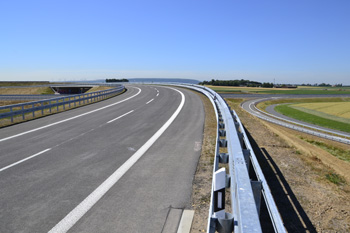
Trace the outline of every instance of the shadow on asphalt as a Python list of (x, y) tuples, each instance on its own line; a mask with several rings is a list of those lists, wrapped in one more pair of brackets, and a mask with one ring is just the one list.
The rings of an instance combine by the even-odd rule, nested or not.
[[(266, 180), (269, 186), (274, 199), (283, 221), (285, 227), (288, 232), (310, 232), (312, 233), (317, 232), (315, 228), (307, 215), (300, 204), (282, 173), (265, 148), (260, 148), (256, 142), (251, 136), (247, 129), (245, 128), (246, 133), (248, 137), (257, 159), (264, 174)], [(262, 202), (261, 210), (261, 214), (260, 219), (262, 226), (264, 232), (270, 232), (271, 227), (264, 227), (264, 222), (269, 221), (268, 212), (265, 205)]]

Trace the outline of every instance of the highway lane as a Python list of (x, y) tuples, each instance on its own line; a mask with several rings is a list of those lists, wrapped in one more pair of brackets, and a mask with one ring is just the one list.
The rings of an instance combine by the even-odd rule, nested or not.
[[(203, 129), (204, 114), (200, 98), (188, 90), (181, 89), (183, 96), (177, 91), (166, 87), (146, 86), (128, 86), (128, 91), (124, 94), (102, 102), (9, 127), (0, 130), (0, 144), (1, 148), (0, 159), (0, 232), (47, 232), (64, 218), (130, 158), (174, 115), (183, 101), (179, 114), (161, 136), (116, 184), (77, 222), (71, 230), (78, 232), (84, 231), (107, 232), (136, 232), (129, 229), (142, 229), (142, 232), (160, 232), (166, 222), (180, 219), (167, 219), (170, 205), (179, 208), (189, 208), (192, 181), (199, 155)], [(157, 198), (160, 193), (162, 198)]]

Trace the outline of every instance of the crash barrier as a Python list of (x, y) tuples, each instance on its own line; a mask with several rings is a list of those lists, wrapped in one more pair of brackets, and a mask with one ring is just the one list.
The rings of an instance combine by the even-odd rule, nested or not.
[[(274, 232), (286, 232), (284, 225), (270, 190), (241, 121), (235, 111), (231, 109), (223, 98), (213, 90), (199, 85), (175, 84), (174, 85), (190, 88), (202, 93), (208, 97), (214, 106), (217, 122), (217, 136), (213, 172), (211, 196), (207, 232), (212, 233), (216, 231), (223, 233), (232, 232), (263, 232), (260, 220), (260, 208), (263, 202), (266, 207)], [(227, 205), (226, 190), (229, 189), (231, 208), (230, 212), (226, 210)], [(228, 153), (220, 153), (220, 148), (226, 148)], [(224, 164), (228, 164), (228, 172), (225, 168)]]
[(10, 118), (13, 124), (15, 117), (21, 116), (24, 121), (28, 114), (34, 118), (37, 111), (41, 112), (41, 115), (44, 115), (44, 110), (46, 110), (50, 113), (55, 110), (58, 112), (61, 105), (63, 110), (65, 110), (68, 104), (68, 108), (75, 107), (78, 105), (87, 104), (93, 102), (98, 101), (109, 98), (118, 94), (124, 91), (125, 89), (124, 85), (119, 85), (116, 87), (111, 89), (82, 94), (72, 95), (65, 95), (64, 97), (60, 97), (52, 98), (44, 100), (29, 102), (11, 105), (3, 106), (0, 107), (0, 120), (6, 118)]

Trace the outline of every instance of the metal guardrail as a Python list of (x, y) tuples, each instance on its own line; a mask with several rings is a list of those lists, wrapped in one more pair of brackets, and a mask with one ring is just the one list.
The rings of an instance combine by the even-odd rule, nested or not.
[(124, 85), (119, 85), (118, 87), (107, 90), (75, 95), (66, 95), (63, 97), (54, 98), (43, 100), (11, 105), (3, 106), (0, 107), (0, 120), (6, 118), (11, 118), (11, 122), (14, 123), (14, 117), (18, 116), (22, 116), (22, 120), (25, 120), (26, 114), (31, 113), (34, 119), (36, 111), (41, 111), (41, 115), (44, 115), (44, 110), (48, 109), (50, 114), (54, 108), (59, 112), (59, 107), (63, 105), (63, 110), (65, 110), (67, 104), (70, 109), (71, 105), (77, 106), (77, 103), (81, 104), (85, 104), (105, 99), (113, 96), (120, 93), (125, 89)]
[[(212, 103), (215, 109), (217, 120), (217, 130), (216, 151), (213, 170), (213, 179), (207, 232), (212, 233), (216, 231), (225, 233), (230, 232), (262, 232), (261, 224), (259, 219), (261, 202), (264, 201), (266, 206), (275, 232), (286, 232), (280, 215), (269, 188), (250, 143), (243, 126), (235, 111), (231, 110), (223, 98), (214, 91), (208, 88), (196, 85), (178, 84), (174, 85), (190, 88), (202, 93), (208, 97)], [(232, 213), (225, 212), (225, 190), (230, 188), (231, 204)], [(225, 168), (219, 168), (221, 164), (229, 164), (229, 174), (226, 174)], [(220, 147), (227, 147), (227, 153), (220, 153)], [(249, 173), (250, 163), (253, 170)]]
[[(260, 100), (253, 103), (254, 107), (261, 115), (260, 115), (256, 113), (250, 113), (257, 117), (264, 120), (278, 125), (305, 133), (315, 136), (327, 139), (346, 144), (350, 144), (350, 140), (345, 138), (330, 135), (326, 133), (323, 133), (309, 129), (306, 128), (311, 128), (313, 127), (307, 125), (295, 122), (285, 119), (266, 113), (255, 107), (255, 104), (264, 100)], [(315, 130), (319, 130), (327, 132), (331, 133), (333, 133), (326, 130), (315, 128)], [(286, 123), (288, 122), (292, 123), (290, 124)], [(347, 136), (345, 135), (341, 134), (343, 135), (341, 136)], [(296, 126), (299, 125), (301, 126)]]

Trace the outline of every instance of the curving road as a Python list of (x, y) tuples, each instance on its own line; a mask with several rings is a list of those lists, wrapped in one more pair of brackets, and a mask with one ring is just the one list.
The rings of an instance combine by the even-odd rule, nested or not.
[(348, 144), (350, 144), (350, 140), (341, 137), (345, 137), (349, 138), (350, 134), (348, 133), (338, 131), (303, 122), (278, 114), (270, 109), (270, 113), (263, 112), (256, 107), (256, 104), (263, 101), (266, 101), (280, 97), (272, 97), (274, 98), (268, 97), (270, 98), (248, 100), (242, 103), (241, 107), (251, 114), (256, 116), (260, 118), (285, 127), (317, 136)]
[(203, 106), (199, 96), (186, 89), (157, 86), (128, 85), (126, 93), (104, 101), (17, 125), (0, 129), (0, 232), (149, 232), (176, 231), (183, 209), (190, 209), (192, 182), (200, 153), (204, 120)]

